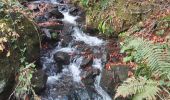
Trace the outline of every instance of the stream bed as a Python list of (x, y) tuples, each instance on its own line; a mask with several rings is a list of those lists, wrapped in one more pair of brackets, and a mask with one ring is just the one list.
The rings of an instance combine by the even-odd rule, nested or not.
[[(35, 17), (35, 19), (40, 27), (44, 34), (42, 41), (43, 48), (41, 51), (40, 63), (42, 67), (41, 69), (44, 71), (47, 76), (47, 80), (46, 82), (45, 89), (38, 93), (41, 97), (42, 100), (113, 100), (109, 95), (100, 85), (102, 74), (102, 72), (107, 61), (107, 57), (108, 55), (106, 51), (106, 47), (107, 41), (97, 36), (92, 36), (89, 34), (84, 32), (83, 26), (85, 21), (85, 15), (83, 11), (76, 7), (70, 4), (64, 3), (68, 1), (59, 0), (55, 0), (47, 1), (41, 0), (39, 1), (31, 1), (32, 5), (30, 8), (37, 12), (38, 7), (43, 5), (44, 7), (47, 4), (46, 10), (42, 8), (38, 10), (38, 13), (43, 13)], [(38, 4), (40, 6), (34, 6)], [(41, 12), (42, 9), (45, 12)]]

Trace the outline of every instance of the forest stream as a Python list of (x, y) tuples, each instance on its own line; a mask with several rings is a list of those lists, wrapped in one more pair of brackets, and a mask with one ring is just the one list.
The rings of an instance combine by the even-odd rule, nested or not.
[[(52, 14), (57, 16), (59, 18), (51, 18), (53, 23), (54, 22), (60, 23), (63, 28), (61, 30), (55, 29), (55, 25), (53, 26), (54, 28), (49, 27), (41, 28), (45, 34), (44, 40), (47, 47), (41, 50), (40, 62), (42, 66), (42, 70), (47, 74), (48, 78), (47, 77), (46, 87), (44, 91), (39, 92), (42, 100), (112, 100), (108, 93), (100, 86), (101, 75), (107, 58), (106, 47), (107, 42), (103, 39), (96, 36), (91, 36), (84, 32), (82, 28), (83, 22), (85, 19), (81, 19), (82, 21), (78, 21), (79, 18), (83, 18), (83, 12), (79, 11), (79, 9), (73, 6), (63, 3), (66, 2), (61, 0), (55, 1), (56, 0), (47, 1), (39, 0), (41, 1), (36, 1), (30, 2), (34, 4), (49, 3), (53, 6), (52, 10)], [(58, 32), (57, 36), (61, 38), (56, 42), (47, 42), (47, 40), (51, 40), (53, 31)], [(49, 17), (51, 15), (46, 15), (41, 18)]]

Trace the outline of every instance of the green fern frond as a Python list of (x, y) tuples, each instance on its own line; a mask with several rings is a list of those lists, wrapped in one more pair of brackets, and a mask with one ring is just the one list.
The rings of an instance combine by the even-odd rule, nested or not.
[(153, 75), (156, 74), (162, 76), (166, 76), (169, 80), (170, 78), (170, 50), (166, 50), (165, 48), (160, 48), (160, 45), (154, 44), (149, 41), (145, 40), (141, 38), (133, 37), (128, 37), (125, 41), (121, 51), (124, 52), (130, 50), (131, 50), (131, 55), (137, 64), (138, 63), (142, 63), (147, 65), (147, 67), (148, 65), (151, 71), (152, 71)]
[(115, 96), (115, 98), (120, 97), (118, 96), (126, 97), (130, 96), (135, 95), (133, 98), (133, 100), (141, 100), (145, 99), (150, 100), (154, 100), (156, 99), (156, 95), (162, 90), (157, 86), (159, 86), (157, 82), (149, 79), (149, 80), (143, 77), (140, 77), (137, 79), (133, 77), (134, 78), (128, 78), (122, 85), (118, 87), (117, 92)]

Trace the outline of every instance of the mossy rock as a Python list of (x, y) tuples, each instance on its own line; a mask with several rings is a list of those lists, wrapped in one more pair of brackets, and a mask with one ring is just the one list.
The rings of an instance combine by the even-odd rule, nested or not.
[[(2, 90), (0, 90), (0, 100), (6, 100), (9, 96), (14, 88), (16, 84), (15, 79), (16, 73), (19, 71), (20, 67), (20, 59), (22, 56), (21, 52), (20, 50), (26, 47), (27, 48), (25, 53), (26, 61), (31, 62), (32, 62), (38, 59), (39, 55), (40, 46), (39, 45), (39, 41), (40, 39), (37, 31), (35, 27), (31, 21), (24, 17), (23, 16), (17, 24), (15, 24), (15, 30), (19, 35), (19, 36), (16, 41), (12, 41), (13, 36), (9, 36), (9, 37), (6, 35), (8, 38), (8, 42), (5, 44), (7, 45), (6, 48), (8, 50), (4, 50), (4, 52), (0, 53), (0, 86), (3, 85), (2, 88)], [(14, 27), (12, 23), (12, 22), (16, 20), (17, 17), (15, 16), (19, 16), (22, 14), (17, 14), (13, 13), (12, 15), (13, 21), (9, 20), (8, 21), (4, 20), (0, 20), (1, 21), (5, 21), (5, 23), (7, 23), (8, 28), (12, 28)], [(7, 52), (5, 51), (10, 51), (10, 53), (9, 57), (6, 56)], [(24, 27), (22, 30), (20, 29), (23, 25)], [(1, 84), (1, 83), (5, 83), (6, 84)], [(4, 35), (4, 34), (2, 34), (0, 35)], [(6, 34), (8, 33), (4, 33)], [(0, 36), (1, 37), (3, 36)]]
[(112, 97), (114, 97), (116, 88), (118, 84), (122, 83), (122, 82), (128, 78), (128, 71), (131, 70), (127, 67), (129, 66), (113, 66), (112, 65), (111, 70), (108, 70), (104, 69), (102, 73), (102, 76), (100, 84), (105, 91), (109, 93)]

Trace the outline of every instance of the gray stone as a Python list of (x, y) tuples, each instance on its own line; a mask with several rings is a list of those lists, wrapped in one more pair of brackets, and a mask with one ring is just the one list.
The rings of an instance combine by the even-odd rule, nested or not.
[(89, 67), (91, 68), (84, 73), (85, 74), (83, 80), (82, 80), (85, 85), (93, 85), (95, 81), (96, 75), (97, 77), (100, 73), (100, 70), (95, 68)]
[(122, 82), (128, 78), (128, 73), (129, 69), (128, 66), (113, 66), (112, 65), (111, 70), (109, 70), (103, 69), (101, 81), (100, 83), (103, 89), (105, 90), (113, 97), (117, 86)]
[(70, 62), (70, 55), (69, 55), (65, 52), (58, 52), (54, 54), (54, 60), (59, 64), (64, 65), (68, 65)]
[(34, 89), (37, 94), (43, 91), (45, 88), (47, 80), (47, 76), (44, 71), (40, 70), (38, 70), (35, 72), (34, 73), (31, 81), (33, 86), (34, 86)]

